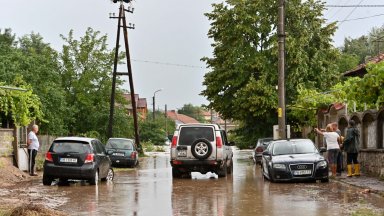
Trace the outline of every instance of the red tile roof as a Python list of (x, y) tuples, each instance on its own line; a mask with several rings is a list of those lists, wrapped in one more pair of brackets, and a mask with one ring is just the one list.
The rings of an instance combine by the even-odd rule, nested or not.
[(348, 71), (343, 74), (343, 76), (348, 77), (348, 76), (351, 77), (357, 76), (362, 77), (367, 73), (366, 68), (367, 64), (370, 63), (374, 63), (374, 64), (378, 63), (382, 61), (384, 61), (384, 53), (383, 53), (379, 55), (374, 57), (367, 60), (367, 63), (365, 63), (358, 65), (355, 69)]
[(167, 113), (167, 117), (168, 117), (176, 121), (176, 120), (186, 124), (191, 123), (200, 123), (195, 119), (186, 115), (177, 113), (175, 110), (171, 110), (173, 111), (168, 111)]

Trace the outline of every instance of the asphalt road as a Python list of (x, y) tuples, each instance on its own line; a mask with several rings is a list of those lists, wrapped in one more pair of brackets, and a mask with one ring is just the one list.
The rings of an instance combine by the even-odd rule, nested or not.
[(260, 168), (249, 159), (252, 153), (251, 151), (240, 151), (236, 150), (234, 158), (234, 173), (225, 178), (219, 178), (214, 174), (209, 173), (205, 175), (198, 173), (193, 173), (192, 178), (184, 179), (172, 179), (171, 168), (169, 161), (169, 154), (163, 153), (156, 153), (143, 159), (139, 167), (135, 169), (116, 169), (115, 180), (111, 183), (102, 183), (94, 187), (83, 182), (71, 182), (66, 186), (55, 185), (48, 187), (43, 186), (41, 181), (35, 181), (30, 189), (35, 193), (36, 202), (66, 212), (70, 215), (143, 215), (147, 216), (190, 215), (205, 215), (210, 216), (233, 215), (267, 215), (271, 216), (278, 215), (301, 215), (312, 216), (349, 215), (353, 213), (366, 212), (380, 215), (384, 215), (384, 199), (374, 194), (367, 194), (361, 193), (361, 189), (332, 180), (328, 183), (272, 183), (262, 178)]

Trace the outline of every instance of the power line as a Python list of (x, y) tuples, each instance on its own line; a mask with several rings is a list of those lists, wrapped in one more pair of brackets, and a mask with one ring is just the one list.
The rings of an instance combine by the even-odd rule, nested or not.
[(325, 5), (325, 7), (356, 7), (354, 8), (361, 7), (384, 7), (384, 5), (363, 5), (357, 4), (359, 5)]
[[(339, 7), (336, 11), (329, 19), (331, 19), (337, 15), (340, 11), (342, 8), (343, 7)], [(349, 0), (344, 1), (346, 2), (342, 2), (342, 6), (343, 5)]]
[(180, 64), (164, 62), (152, 61), (147, 60), (131, 59), (132, 61), (139, 62), (155, 64), (171, 66), (184, 67), (193, 68), (197, 68), (204, 69), (207, 67), (200, 66), (190, 65)]
[(357, 8), (360, 4), (361, 6), (361, 3), (365, 0), (361, 0), (358, 4), (359, 5), (355, 5), (355, 6), (351, 12), (345, 17), (343, 21), (342, 21), (337, 25), (340, 26), (343, 22), (344, 24), (345, 20), (347, 20), (350, 16)]
[(352, 21), (366, 19), (380, 16), (384, 16), (384, 14), (377, 14), (375, 15), (369, 16), (356, 18), (352, 19), (344, 20), (344, 22)]

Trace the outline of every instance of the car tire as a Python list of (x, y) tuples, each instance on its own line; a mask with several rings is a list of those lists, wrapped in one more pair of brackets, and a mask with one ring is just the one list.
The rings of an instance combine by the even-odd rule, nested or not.
[(106, 177), (101, 179), (103, 181), (113, 181), (114, 177), (114, 172), (112, 168), (109, 168), (108, 172)]
[(218, 177), (226, 177), (228, 171), (227, 170), (228, 166), (227, 168), (227, 161), (225, 161), (222, 168), (220, 170), (219, 168), (218, 174), (217, 172)]
[(212, 151), (212, 147), (209, 141), (205, 139), (198, 139), (194, 141), (191, 146), (191, 152), (193, 156), (197, 159), (202, 160), (206, 159), (211, 155)]
[(181, 178), (182, 174), (177, 168), (172, 168), (172, 177), (175, 178)]
[(49, 177), (50, 176), (43, 175), (43, 185), (48, 186), (50, 186), (52, 184), (53, 178)]
[(89, 180), (90, 185), (97, 185), (99, 178), (99, 173), (97, 169), (94, 173), (93, 177)]
[(329, 182), (329, 178), (325, 178), (327, 179), (321, 179), (321, 183), (328, 183)]
[(272, 175), (270, 170), (268, 170), (268, 177), (270, 182), (275, 182), (275, 180)]
[(231, 159), (230, 165), (229, 169), (227, 166), (227, 174), (232, 174), (233, 172), (233, 159)]

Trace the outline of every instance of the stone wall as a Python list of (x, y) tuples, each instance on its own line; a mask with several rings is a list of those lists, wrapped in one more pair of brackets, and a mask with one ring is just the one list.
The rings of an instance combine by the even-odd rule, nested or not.
[(359, 155), (359, 161), (361, 165), (361, 168), (362, 172), (368, 173), (376, 175), (384, 176), (384, 149), (361, 149)]
[[(363, 112), (359, 112), (347, 113), (346, 107), (332, 105), (326, 112), (318, 112), (318, 126), (322, 127), (331, 122), (336, 118), (342, 133), (342, 135), (346, 136), (346, 131), (347, 121), (352, 119), (356, 122), (356, 127), (360, 132), (360, 144), (359, 161), (361, 165), (362, 172), (364, 172), (384, 177), (384, 145), (383, 147), (384, 139), (384, 107), (378, 110), (367, 110)], [(323, 146), (321, 136), (316, 141), (319, 147)], [(344, 151), (344, 166), (346, 170), (346, 154)]]

